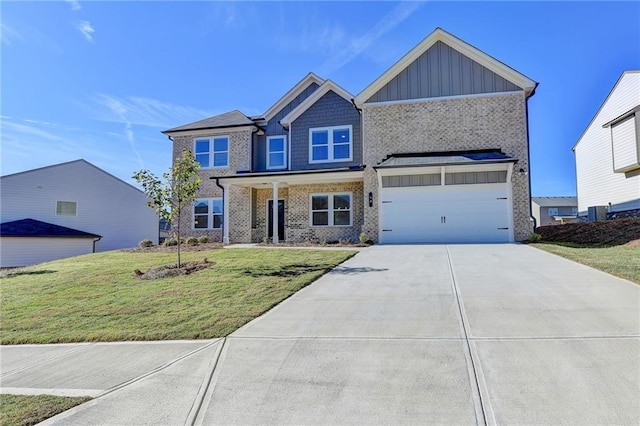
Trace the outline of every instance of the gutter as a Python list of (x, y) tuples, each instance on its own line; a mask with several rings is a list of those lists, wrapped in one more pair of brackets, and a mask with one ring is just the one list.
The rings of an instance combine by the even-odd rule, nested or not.
[(362, 113), (362, 109), (358, 107), (355, 101), (355, 98), (353, 98), (352, 97), (351, 102), (359, 114), (360, 116)]

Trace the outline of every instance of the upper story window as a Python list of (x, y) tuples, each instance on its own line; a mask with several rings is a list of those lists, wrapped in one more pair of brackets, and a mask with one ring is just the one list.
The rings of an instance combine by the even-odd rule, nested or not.
[(229, 163), (229, 136), (216, 136), (214, 137), (196, 138), (194, 142), (194, 151), (196, 160), (200, 164), (201, 168), (221, 168), (228, 167)]
[(548, 211), (549, 216), (558, 216), (558, 208), (549, 208)]
[(348, 161), (352, 161), (352, 125), (339, 126), (320, 128), (312, 128), (309, 132), (309, 162), (314, 163), (337, 162)]
[(57, 201), (56, 206), (56, 216), (77, 216), (77, 202), (69, 201)]
[(193, 229), (221, 229), (223, 221), (223, 209), (222, 198), (218, 197), (217, 198), (205, 199), (199, 199), (195, 200), (193, 209), (193, 216), (194, 220), (193, 225)]
[(572, 215), (577, 215), (578, 213), (578, 208), (576, 207), (572, 207)]
[(277, 136), (273, 136), (267, 137), (267, 169), (282, 169), (286, 168), (287, 162), (286, 147), (286, 136), (282, 135)]

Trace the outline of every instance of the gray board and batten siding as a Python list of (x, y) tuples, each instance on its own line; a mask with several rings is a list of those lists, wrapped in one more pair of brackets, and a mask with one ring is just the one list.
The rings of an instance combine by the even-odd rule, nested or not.
[(379, 102), (474, 94), (489, 93), (495, 93), (524, 90), (440, 41), (438, 41), (431, 47), (377, 92), (366, 101), (369, 102)]
[[(352, 103), (330, 90), (291, 123), (291, 170), (303, 170), (358, 166), (362, 165), (362, 143), (361, 120), (360, 115)], [(341, 126), (352, 126), (352, 160), (343, 162), (314, 163), (310, 165), (309, 158), (309, 132), (310, 128)]]
[(311, 83), (295, 98), (288, 104), (279, 111), (267, 122), (264, 135), (254, 137), (253, 146), (253, 172), (267, 171), (266, 156), (266, 147), (267, 137), (279, 135), (288, 135), (289, 132), (280, 125), (279, 121), (295, 108), (316, 90), (320, 86), (315, 83)]

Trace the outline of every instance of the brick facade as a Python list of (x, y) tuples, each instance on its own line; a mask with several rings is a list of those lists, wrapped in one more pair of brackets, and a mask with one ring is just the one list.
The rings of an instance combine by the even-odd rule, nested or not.
[[(315, 184), (305, 185), (293, 185), (286, 188), (279, 188), (278, 198), (285, 201), (285, 241), (292, 242), (316, 241), (320, 242), (346, 240), (357, 242), (359, 236), (363, 219), (362, 201), (363, 197), (363, 186), (361, 182), (352, 183)], [(339, 192), (352, 192), (352, 226), (346, 227), (310, 227), (310, 194), (319, 193), (336, 193)], [(267, 210), (268, 200), (272, 199), (272, 189), (256, 189), (255, 206), (255, 227), (252, 231), (251, 242), (262, 242), (267, 240), (267, 222), (268, 214)], [(231, 199), (230, 211), (234, 212), (235, 201)]]
[[(445, 151), (457, 151), (499, 148), (506, 154), (519, 160), (514, 169), (528, 170), (529, 165), (527, 131), (526, 100), (523, 91), (508, 94), (477, 96), (384, 104), (365, 104), (362, 116), (363, 120), (364, 160), (365, 166), (364, 193), (372, 192), (374, 197), (373, 207), (368, 207), (368, 200), (363, 199), (364, 215), (363, 231), (376, 242), (378, 238), (378, 184), (376, 172), (373, 168), (390, 154)], [(530, 220), (530, 192), (528, 176), (517, 173), (512, 174), (514, 231), (515, 239), (519, 241), (527, 239), (534, 225)]]
[[(216, 184), (215, 180), (209, 178), (213, 176), (226, 176), (235, 175), (238, 170), (249, 170), (251, 162), (250, 151), (250, 143), (253, 132), (249, 129), (236, 130), (222, 129), (215, 129), (205, 135), (201, 134), (190, 134), (173, 137), (173, 158), (181, 156), (184, 149), (193, 152), (195, 138), (223, 135), (229, 136), (229, 166), (224, 168), (202, 169), (198, 173), (202, 180), (198, 193), (198, 198), (207, 198), (222, 197), (222, 191)], [(243, 195), (248, 198), (249, 191), (239, 187), (235, 187), (230, 190), (232, 199), (239, 200), (235, 206), (238, 210), (230, 216), (230, 238), (245, 242), (250, 240), (250, 212), (250, 197), (247, 202), (243, 202)], [(223, 237), (222, 229), (206, 230), (193, 230), (193, 212), (191, 206), (181, 216), (180, 224), (182, 237), (196, 236), (194, 237), (208, 236), (211, 241), (221, 242)]]

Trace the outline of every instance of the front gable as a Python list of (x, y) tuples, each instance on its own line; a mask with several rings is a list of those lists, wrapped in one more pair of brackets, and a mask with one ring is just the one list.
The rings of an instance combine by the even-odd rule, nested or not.
[(492, 57), (441, 29), (439, 27), (366, 88), (354, 100), (359, 105), (369, 103), (421, 99), (438, 97), (519, 91), (524, 91), (527, 97), (533, 94), (537, 83)]
[(464, 55), (441, 41), (437, 42), (405, 68), (401, 72), (365, 101), (368, 103), (462, 95), (516, 91), (523, 89), (484, 66)]

